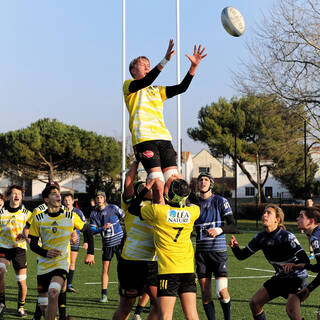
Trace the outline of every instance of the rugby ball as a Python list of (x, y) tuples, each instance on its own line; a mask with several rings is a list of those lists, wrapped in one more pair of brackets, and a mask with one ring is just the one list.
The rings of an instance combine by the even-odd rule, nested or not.
[(240, 11), (235, 8), (231, 7), (226, 7), (222, 10), (221, 17), (221, 21), (224, 28), (229, 34), (235, 37), (239, 37), (240, 36), (244, 33), (245, 29), (245, 22), (243, 17)]

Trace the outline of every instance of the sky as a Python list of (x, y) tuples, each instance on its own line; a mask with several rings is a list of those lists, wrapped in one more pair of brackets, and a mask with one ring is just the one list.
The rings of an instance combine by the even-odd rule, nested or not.
[[(32, 123), (42, 118), (50, 118), (91, 131), (121, 140), (122, 130), (122, 0), (0, 0), (0, 61), (1, 65), (0, 78), (0, 133), (27, 127)], [(181, 121), (182, 151), (200, 152), (206, 145), (191, 140), (186, 133), (188, 128), (197, 126), (197, 118), (200, 108), (215, 101), (220, 97), (229, 98), (240, 95), (232, 85), (232, 71), (239, 69), (241, 60), (248, 61), (249, 55), (246, 43), (252, 36), (263, 15), (267, 16), (275, 0), (201, 0), (180, 0), (180, 38), (181, 80), (189, 69), (190, 64), (185, 54), (192, 54), (194, 44), (201, 44), (206, 47), (207, 56), (201, 63), (187, 92), (181, 96)], [(176, 0), (126, 0), (126, 78), (130, 78), (127, 66), (134, 57), (141, 55), (148, 56), (153, 67), (164, 57), (170, 37), (176, 40)], [(221, 10), (227, 6), (233, 6), (243, 14), (246, 24), (246, 31), (240, 38), (231, 37), (221, 26)], [(164, 115), (166, 123), (173, 137), (173, 144), (176, 149), (177, 129), (176, 97), (164, 103)], [(176, 85), (176, 56), (167, 65), (154, 84), (163, 85)], [(129, 138), (128, 116), (126, 112), (126, 131)]]

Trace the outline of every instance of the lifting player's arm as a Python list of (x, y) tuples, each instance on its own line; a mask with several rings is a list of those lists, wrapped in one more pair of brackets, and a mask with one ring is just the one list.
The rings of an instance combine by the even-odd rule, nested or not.
[(93, 234), (90, 228), (86, 223), (81, 231), (82, 232), (83, 232), (84, 239), (84, 243), (86, 243), (88, 244), (87, 253), (85, 259), (85, 264), (91, 265), (95, 263), (94, 258), (94, 243)]
[(132, 81), (129, 86), (129, 92), (132, 93), (142, 89), (151, 85), (163, 69), (165, 65), (171, 58), (174, 54), (176, 50), (172, 50), (174, 45), (174, 43), (172, 39), (170, 39), (168, 48), (165, 56), (161, 62), (149, 72), (146, 75), (146, 76), (141, 79)]
[(138, 162), (134, 160), (130, 168), (126, 174), (126, 176), (124, 186), (123, 199), (126, 203), (127, 200), (132, 198), (134, 194), (134, 188), (133, 184), (136, 177), (136, 175), (138, 167)]

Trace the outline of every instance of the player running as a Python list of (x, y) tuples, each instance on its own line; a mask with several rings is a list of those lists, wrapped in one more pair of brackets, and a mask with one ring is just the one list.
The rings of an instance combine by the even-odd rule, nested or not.
[(101, 277), (101, 298), (98, 302), (104, 303), (108, 303), (107, 292), (109, 278), (108, 274), (110, 268), (110, 264), (114, 254), (115, 254), (118, 260), (121, 253), (121, 243), (123, 236), (123, 231), (121, 227), (120, 221), (124, 216), (124, 212), (117, 206), (113, 204), (108, 204), (106, 201), (106, 194), (102, 191), (98, 191), (95, 198), (96, 206), (90, 215), (90, 227), (94, 235), (100, 233), (102, 240), (103, 249), (102, 254), (102, 261), (103, 265)]
[(275, 275), (264, 283), (262, 287), (255, 293), (250, 302), (251, 311), (254, 319), (259, 320), (267, 319), (263, 310), (263, 305), (280, 296), (287, 299), (286, 310), (291, 320), (302, 320), (300, 313), (300, 301), (296, 293), (307, 285), (307, 272), (304, 270), (294, 270), (287, 272), (283, 265), (286, 263), (309, 263), (309, 259), (307, 255), (296, 238), (294, 234), (283, 229), (284, 215), (281, 208), (276, 205), (271, 204), (266, 207), (262, 216), (262, 223), (265, 231), (258, 233), (243, 250), (239, 248), (239, 243), (233, 235), (230, 241), (230, 246), (234, 254), (239, 260), (243, 260), (249, 257), (261, 249), (269, 262), (275, 270)]
[[(118, 274), (119, 282), (120, 302), (119, 306), (112, 319), (117, 320), (128, 319), (137, 297), (142, 295), (144, 291), (149, 294), (151, 303), (151, 311), (148, 317), (149, 320), (154, 320), (158, 319), (157, 293), (157, 281), (158, 265), (156, 259), (155, 248), (153, 238), (153, 229), (148, 223), (142, 220), (128, 211), (128, 207), (132, 203), (134, 196), (138, 196), (140, 192), (144, 187), (145, 183), (141, 181), (134, 183), (138, 164), (135, 160), (126, 175), (124, 192), (122, 199), (122, 207), (125, 213), (125, 218), (126, 238), (118, 264)], [(142, 198), (142, 206), (152, 204), (152, 190)], [(141, 319), (140, 315), (135, 313), (132, 320), (137, 320)]]
[(129, 114), (129, 126), (132, 136), (132, 143), (137, 161), (141, 161), (148, 174), (149, 180), (157, 178), (153, 190), (153, 199), (155, 203), (164, 204), (163, 194), (164, 182), (168, 180), (171, 175), (178, 175), (176, 157), (176, 153), (171, 142), (172, 138), (164, 122), (163, 115), (163, 102), (167, 99), (184, 92), (187, 90), (200, 63), (207, 54), (204, 54), (205, 49), (200, 46), (194, 46), (194, 51), (192, 56), (185, 54), (191, 64), (188, 72), (180, 84), (166, 87), (152, 85), (166, 64), (172, 57), (175, 53), (173, 40), (171, 38), (165, 57), (150, 71), (150, 63), (148, 58), (144, 56), (140, 56), (131, 61), (129, 68), (130, 73), (134, 79), (124, 81), (123, 92), (125, 101)]
[(198, 320), (199, 319), (196, 307), (196, 287), (194, 269), (194, 252), (191, 238), (194, 222), (200, 215), (200, 208), (195, 205), (186, 206), (186, 200), (190, 193), (190, 189), (186, 181), (172, 176), (167, 182), (165, 190), (165, 196), (168, 201), (168, 205), (164, 205), (154, 204), (141, 207), (139, 202), (150, 189), (154, 181), (148, 182), (146, 186), (140, 193), (136, 201), (133, 202), (129, 208), (130, 212), (139, 216), (153, 227), (154, 231), (154, 240), (158, 261), (158, 299), (160, 310), (160, 319), (170, 320), (173, 316), (174, 307), (176, 300), (176, 296), (179, 295), (186, 319)]
[(230, 320), (230, 296), (228, 290), (228, 282), (227, 251), (225, 231), (234, 232), (235, 228), (235, 222), (229, 202), (223, 197), (213, 194), (214, 178), (208, 173), (201, 173), (197, 179), (200, 195), (199, 204), (201, 209), (200, 213), (200, 217), (196, 220), (195, 225), (197, 234), (196, 245), (196, 252), (195, 257), (196, 263), (197, 275), (201, 289), (202, 296), (202, 300), (207, 319), (212, 320), (216, 320), (214, 304), (212, 298), (212, 272), (216, 280), (216, 294), (220, 301), (225, 320)]
[(27, 277), (27, 272), (26, 249), (27, 251), (26, 241), (27, 231), (24, 235), (24, 227), (28, 219), (31, 215), (31, 212), (24, 208), (22, 201), (24, 190), (23, 186), (13, 185), (6, 190), (6, 196), (9, 200), (0, 211), (0, 319), (3, 319), (6, 308), (5, 301), (5, 273), (6, 273), (11, 261), (16, 274), (16, 278), (19, 290), (18, 293), (18, 301), (17, 316), (23, 318), (27, 317), (27, 314), (24, 309), (24, 306), (27, 293), (27, 285), (26, 281)]
[[(77, 215), (62, 208), (60, 190), (57, 186), (52, 185), (44, 189), (42, 193), (42, 197), (48, 209), (37, 214), (32, 221), (29, 234), (31, 250), (38, 254), (38, 263), (37, 272), (38, 290), (39, 296), (38, 301), (45, 316), (45, 320), (54, 320), (57, 313), (58, 301), (58, 297), (61, 290), (66, 284), (66, 279), (70, 263), (70, 240), (71, 234), (74, 228), (81, 230), (83, 232), (85, 240), (88, 244), (87, 254), (84, 262), (90, 265), (94, 263), (94, 250), (93, 237), (90, 228)], [(38, 246), (40, 238), (42, 245)]]

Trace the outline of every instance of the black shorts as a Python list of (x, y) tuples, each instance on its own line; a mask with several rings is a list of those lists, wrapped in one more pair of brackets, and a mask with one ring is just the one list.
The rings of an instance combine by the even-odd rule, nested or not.
[(5, 248), (0, 248), (0, 258), (3, 258), (9, 261), (12, 261), (12, 264), (15, 271), (19, 271), (18, 270), (27, 268), (26, 254), (26, 250), (18, 247), (16, 248), (9, 249)]
[(121, 296), (130, 297), (134, 297), (140, 296), (146, 287), (153, 286), (157, 286), (158, 264), (156, 261), (139, 261), (135, 260), (133, 261), (120, 258), (117, 267), (119, 283), (119, 292)]
[(51, 281), (54, 276), (59, 276), (65, 281), (67, 277), (67, 271), (62, 269), (57, 269), (42, 275), (38, 275), (37, 278), (37, 287), (38, 293), (44, 293), (48, 292), (48, 289)]
[(110, 261), (112, 260), (114, 253), (116, 256), (118, 261), (121, 255), (121, 245), (116, 245), (118, 246), (107, 247), (103, 247), (102, 254), (102, 260), (105, 261)]
[(294, 294), (301, 290), (303, 288), (307, 286), (308, 282), (307, 278), (297, 278), (299, 277), (291, 278), (284, 278), (273, 276), (271, 279), (267, 280), (264, 284), (264, 286), (268, 292), (269, 296), (271, 300), (275, 298), (280, 296), (286, 299), (287, 299), (289, 294)]
[(134, 151), (136, 159), (142, 163), (145, 170), (148, 170), (155, 167), (160, 167), (162, 169), (173, 166), (177, 166), (177, 162), (176, 157), (177, 155), (172, 145), (171, 141), (161, 140), (154, 140), (150, 141), (147, 141), (134, 145)]
[(175, 296), (180, 295), (187, 292), (192, 292), (196, 293), (197, 291), (195, 280), (195, 273), (181, 273), (179, 274), (164, 274), (158, 275), (158, 282), (157, 295), (158, 297), (165, 296)]
[(81, 246), (72, 244), (70, 245), (71, 251), (75, 252), (79, 252), (79, 247)]
[(222, 277), (227, 277), (228, 275), (227, 255), (227, 251), (208, 251), (200, 252), (196, 251), (195, 257), (196, 263), (196, 270), (198, 279), (207, 278), (211, 278), (213, 273), (215, 278)]

